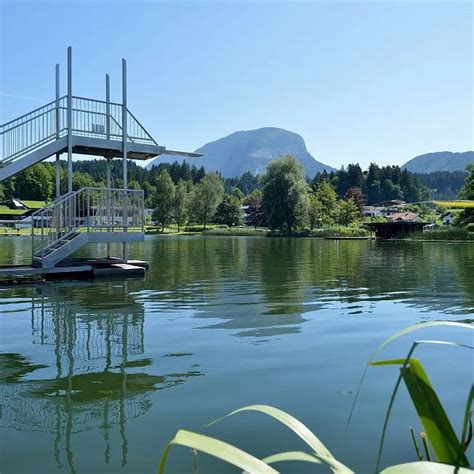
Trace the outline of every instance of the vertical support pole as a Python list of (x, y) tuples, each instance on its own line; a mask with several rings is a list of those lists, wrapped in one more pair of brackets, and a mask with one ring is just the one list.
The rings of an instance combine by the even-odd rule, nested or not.
[(72, 159), (72, 93), (72, 48), (68, 46), (67, 59), (67, 122), (68, 126), (67, 135), (68, 163), (68, 192), (72, 192), (73, 185), (72, 184), (73, 180)]
[[(60, 139), (60, 105), (59, 101), (60, 97), (60, 68), (59, 64), (56, 64), (56, 97), (55, 110), (56, 132), (56, 139)], [(55, 179), (56, 177), (56, 198), (59, 198), (61, 194), (60, 185), (60, 156), (58, 152), (56, 155), (55, 169), (56, 173)]]
[(106, 74), (106, 138), (110, 140), (110, 79), (109, 74)]
[[(123, 227), (124, 232), (128, 232), (128, 215), (127, 196), (128, 180), (127, 157), (127, 117), (128, 113), (127, 104), (127, 81), (126, 60), (122, 58), (122, 140), (123, 162), (123, 178), (124, 200), (123, 214), (122, 214), (124, 229)], [(128, 245), (125, 241), (123, 244), (123, 259), (126, 263), (128, 259)]]
[[(107, 187), (109, 190), (107, 193), (107, 220), (108, 226), (106, 231), (111, 232), (110, 223), (113, 213), (113, 209), (111, 208), (112, 202), (111, 192), (110, 190), (112, 186), (111, 179), (111, 158), (106, 156), (106, 175)], [(106, 74), (106, 138), (110, 140), (110, 79), (109, 74)], [(111, 244), (109, 241), (107, 244), (107, 259), (111, 259)]]

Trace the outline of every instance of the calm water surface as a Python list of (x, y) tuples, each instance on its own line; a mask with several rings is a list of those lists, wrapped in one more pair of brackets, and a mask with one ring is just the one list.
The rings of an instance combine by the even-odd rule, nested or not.
[[(148, 237), (144, 245), (132, 246), (131, 257), (148, 259), (152, 267), (145, 280), (78, 281), (0, 288), (0, 472), (7, 473), (102, 472), (155, 473), (163, 447), (180, 427), (220, 437), (262, 457), (278, 451), (305, 449), (304, 445), (285, 428), (259, 414), (243, 414), (206, 429), (204, 424), (240, 406), (256, 403), (271, 404), (290, 412), (306, 423), (338, 457), (358, 472), (372, 471), (381, 425), (398, 369), (390, 367), (371, 367), (362, 391), (352, 427), (345, 435), (344, 428), (361, 372), (373, 349), (393, 332), (412, 323), (441, 319), (471, 321), (474, 311), (474, 244), (339, 241), (300, 239), (169, 237)], [(418, 352), (457, 427), (473, 373), (473, 357), (461, 349), (424, 347)], [(408, 430), (417, 420), (403, 389), (390, 425), (384, 464), (416, 459)], [(405, 355), (413, 339), (441, 338), (472, 343), (471, 335), (457, 329), (432, 328), (396, 342), (383, 353), (387, 358)], [(27, 261), (30, 244), (27, 237), (0, 240), (0, 263)], [(176, 448), (171, 455), (168, 473), (192, 472), (193, 458), (187, 450)], [(200, 455), (200, 472), (213, 473), (235, 472), (223, 464)], [(300, 464), (280, 466), (285, 472), (327, 472)], [(104, 247), (92, 247), (82, 253), (95, 254)]]

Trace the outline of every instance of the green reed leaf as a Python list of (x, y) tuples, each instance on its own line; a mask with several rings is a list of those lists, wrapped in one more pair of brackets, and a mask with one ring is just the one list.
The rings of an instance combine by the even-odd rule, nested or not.
[(205, 426), (209, 426), (235, 414), (247, 411), (256, 411), (268, 415), (286, 426), (302, 439), (307, 444), (313, 449), (316, 454), (332, 458), (333, 456), (323, 443), (301, 422), (297, 419), (280, 409), (266, 405), (252, 405), (236, 409), (223, 417), (213, 421)]
[(261, 460), (230, 444), (204, 435), (184, 430), (179, 430), (170, 442), (164, 452), (158, 470), (159, 474), (163, 474), (170, 450), (173, 445), (183, 446), (204, 453), (222, 460), (252, 474), (277, 474), (278, 472)]
[(392, 335), (379, 345), (370, 358), (363, 372), (357, 388), (346, 426), (346, 433), (351, 423), (362, 385), (367, 373), (367, 371), (371, 363), (382, 349), (395, 340), (403, 336), (412, 332), (431, 327), (441, 326), (454, 327), (465, 329), (473, 330), (474, 326), (469, 324), (450, 321), (431, 321), (429, 322), (417, 323), (401, 330)]
[(317, 464), (327, 464), (335, 474), (353, 474), (353, 471), (348, 468), (334, 458), (320, 455), (306, 453), (301, 451), (292, 451), (288, 452), (284, 452), (275, 454), (262, 459), (268, 464), (279, 462), (295, 461), (306, 462)]
[(379, 474), (467, 474), (473, 472), (469, 469), (457, 467), (443, 464), (424, 461), (422, 462), (412, 462), (388, 467), (379, 472)]

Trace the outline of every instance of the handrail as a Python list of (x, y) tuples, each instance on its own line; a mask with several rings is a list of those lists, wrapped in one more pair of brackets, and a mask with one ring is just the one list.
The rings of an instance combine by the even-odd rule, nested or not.
[[(20, 120), (27, 116), (36, 112), (43, 108), (45, 108), (51, 105), (56, 103), (56, 100), (54, 100), (50, 102), (31, 111), (27, 113), (10, 121), (0, 125), (0, 128), (4, 127), (9, 124), (18, 120)], [(66, 96), (64, 96), (59, 99), (61, 102), (61, 100), (66, 98)]]
[(88, 232), (128, 232), (138, 228), (144, 233), (144, 191), (118, 188), (83, 187), (78, 190), (65, 194), (41, 209), (31, 214), (32, 256), (41, 259), (60, 248), (63, 243), (69, 241), (70, 236), (86, 228)]
[[(64, 132), (68, 127), (66, 116), (67, 108), (65, 102), (67, 96), (63, 96), (59, 100), (50, 102), (0, 126), (0, 143), (2, 150), (0, 157), (0, 165), (6, 165), (39, 148), (63, 136)], [(77, 96), (72, 96), (72, 123), (70, 124), (72, 135), (99, 138), (105, 138), (118, 141), (122, 139), (122, 104)], [(134, 143), (141, 143), (159, 146), (157, 142), (139, 121), (131, 111), (127, 109), (127, 118), (128, 124), (127, 141)], [(109, 122), (111, 129), (106, 129)]]

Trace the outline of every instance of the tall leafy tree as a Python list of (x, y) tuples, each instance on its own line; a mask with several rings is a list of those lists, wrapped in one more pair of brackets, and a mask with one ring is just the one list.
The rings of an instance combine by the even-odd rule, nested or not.
[(323, 220), (323, 205), (314, 192), (310, 192), (308, 198), (308, 221), (310, 229), (312, 230), (316, 227), (319, 227)]
[(172, 210), (171, 214), (174, 221), (177, 224), (178, 232), (180, 231), (180, 227), (185, 224), (188, 217), (188, 197), (187, 186), (184, 180), (179, 180), (175, 188), (172, 206)]
[(166, 226), (171, 220), (175, 190), (174, 184), (169, 174), (166, 170), (162, 170), (157, 177), (156, 182), (156, 190), (154, 196), (154, 209), (153, 216), (161, 225), (163, 233)]
[(337, 224), (344, 226), (348, 226), (356, 221), (360, 218), (360, 213), (358, 208), (356, 204), (352, 198), (347, 200), (339, 200), (336, 209), (336, 220)]
[(225, 194), (221, 202), (218, 206), (216, 210), (215, 219), (217, 223), (226, 225), (230, 227), (242, 224), (242, 213), (240, 201), (236, 196)]
[(346, 201), (347, 200), (352, 199), (356, 205), (359, 211), (359, 214), (362, 215), (362, 212), (364, 204), (364, 199), (362, 191), (360, 187), (350, 187), (345, 196)]
[[(467, 168), (469, 174), (466, 179), (465, 183), (459, 194), (459, 198), (467, 200), (474, 200), (474, 164), (470, 164)], [(461, 212), (457, 220), (458, 225), (466, 226), (470, 224), (474, 223), (474, 208), (467, 208)]]
[(40, 163), (25, 170), (16, 177), (15, 186), (15, 192), (16, 196), (24, 199), (37, 200), (48, 200), (52, 197), (53, 187), (53, 183), (50, 171), (48, 170), (47, 165)]
[(334, 222), (336, 210), (337, 202), (337, 193), (327, 180), (323, 180), (316, 188), (314, 192), (315, 197), (321, 205), (321, 219), (323, 224), (328, 225), (332, 225)]
[(292, 155), (287, 155), (269, 163), (266, 173), (262, 178), (263, 188), (263, 204), (270, 228), (291, 231), (306, 225), (307, 217), (308, 187), (301, 164)]
[(247, 207), (246, 214), (246, 224), (252, 226), (256, 228), (265, 226), (267, 225), (265, 212), (263, 207), (263, 203), (262, 192), (259, 190), (255, 190), (244, 202)]
[(203, 224), (204, 230), (208, 223), (212, 220), (224, 193), (224, 187), (221, 178), (215, 173), (211, 173), (204, 176), (199, 183), (195, 186), (193, 194), (192, 194), (190, 207), (192, 216), (200, 223)]

